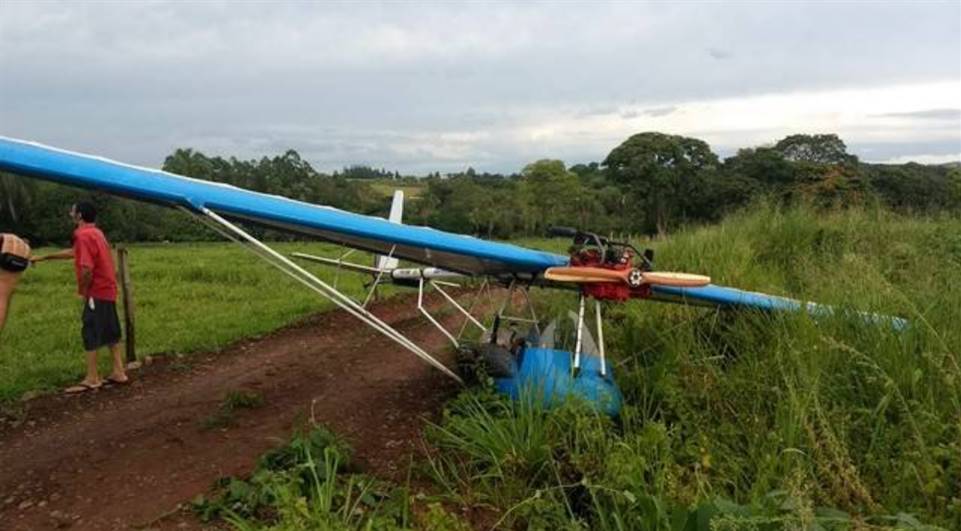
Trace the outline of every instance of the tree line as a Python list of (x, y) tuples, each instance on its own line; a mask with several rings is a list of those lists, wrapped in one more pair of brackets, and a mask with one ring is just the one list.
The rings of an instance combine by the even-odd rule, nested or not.
[[(713, 222), (763, 196), (782, 203), (802, 201), (830, 209), (877, 202), (897, 210), (922, 213), (961, 212), (961, 169), (960, 165), (862, 164), (837, 135), (791, 135), (769, 146), (745, 148), (722, 161), (703, 140), (654, 132), (635, 134), (613, 149), (602, 161), (568, 166), (558, 160), (540, 160), (527, 165), (518, 173), (507, 175), (467, 171), (443, 175), (436, 171), (425, 177), (401, 176), (399, 172), (354, 165), (329, 175), (317, 171), (294, 150), (257, 160), (212, 157), (188, 148), (178, 149), (163, 162), (165, 171), (371, 215), (386, 216), (389, 201), (373, 185), (379, 182), (421, 186), (422, 193), (406, 202), (406, 223), (429, 225), (439, 229), (494, 238), (542, 235), (550, 225), (571, 225), (603, 233), (657, 234), (669, 232), (681, 225)], [(180, 212), (0, 172), (0, 232), (15, 232), (39, 243), (65, 243), (72, 232), (66, 209), (77, 200), (91, 200), (101, 209), (100, 223), (115, 241), (194, 241), (218, 238)], [(293, 237), (256, 229), (263, 236), (275, 238)]]

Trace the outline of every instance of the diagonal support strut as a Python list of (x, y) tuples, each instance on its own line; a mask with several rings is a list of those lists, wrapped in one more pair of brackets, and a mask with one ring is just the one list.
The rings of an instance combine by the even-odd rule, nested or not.
[(452, 371), (398, 331), (336, 289), (257, 239), (239, 227), (207, 208), (200, 208), (202, 216), (197, 216), (204, 224), (233, 241), (240, 243), (272, 265), (357, 318), (435, 367), (462, 385), (464, 381)]

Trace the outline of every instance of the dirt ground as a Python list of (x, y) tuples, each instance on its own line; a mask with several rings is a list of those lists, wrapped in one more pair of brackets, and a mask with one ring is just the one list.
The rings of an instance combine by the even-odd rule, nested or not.
[[(0, 422), (0, 529), (122, 529), (137, 528), (196, 529), (201, 525), (190, 513), (177, 507), (209, 489), (218, 477), (250, 473), (258, 456), (288, 440), (294, 429), (308, 418), (327, 425), (353, 445), (359, 466), (368, 473), (391, 479), (401, 479), (406, 475), (410, 454), (418, 450), (422, 423), (436, 417), (441, 407), (460, 387), (452, 380), (341, 310), (315, 316), (257, 340), (239, 342), (218, 353), (161, 358), (132, 373), (132, 383), (74, 396), (51, 395), (27, 401), (24, 414)], [(377, 304), (372, 311), (430, 352), (450, 352), (445, 338), (418, 315), (412, 298), (405, 296)], [(251, 390), (263, 394), (264, 406), (237, 412), (233, 426), (210, 428), (209, 423), (230, 391)]]

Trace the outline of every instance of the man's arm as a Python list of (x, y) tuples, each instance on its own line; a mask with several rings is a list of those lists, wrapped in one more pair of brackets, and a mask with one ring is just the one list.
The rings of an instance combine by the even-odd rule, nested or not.
[(32, 262), (36, 263), (41, 261), (52, 260), (57, 260), (70, 259), (74, 258), (74, 251), (71, 247), (57, 252), (41, 256), (35, 256), (31, 257)]
[(79, 289), (80, 296), (86, 301), (90, 298), (90, 291), (93, 281), (93, 271), (90, 267), (83, 266), (81, 269), (81, 275)]

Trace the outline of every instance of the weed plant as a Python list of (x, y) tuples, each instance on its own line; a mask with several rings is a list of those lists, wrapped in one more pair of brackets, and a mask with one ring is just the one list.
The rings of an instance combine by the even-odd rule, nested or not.
[(288, 444), (264, 455), (249, 478), (222, 478), (211, 497), (200, 496), (194, 500), (193, 508), (204, 521), (222, 518), (237, 529), (321, 530), (374, 529), (406, 529), (409, 518), (406, 491), (351, 471), (350, 463), (351, 449), (328, 430), (320, 426), (316, 426), (295, 435)]
[(204, 522), (222, 521), (241, 531), (266, 530), (340, 531), (353, 530), (378, 530), (393, 531), (420, 529), (463, 531), (472, 529), (467, 523), (437, 502), (426, 502), (416, 511), (413, 502), (425, 500), (423, 496), (413, 497), (409, 485), (398, 486), (357, 472), (351, 462), (352, 450), (342, 440), (321, 425), (312, 425), (295, 434), (289, 443), (264, 455), (259, 461), (253, 473), (247, 479), (228, 477), (219, 480), (211, 496), (199, 496), (192, 502), (193, 509)]
[(263, 394), (258, 391), (241, 389), (228, 392), (217, 410), (203, 421), (202, 426), (205, 429), (224, 429), (235, 425), (237, 410), (252, 409), (256, 409), (264, 406), (264, 399)]

